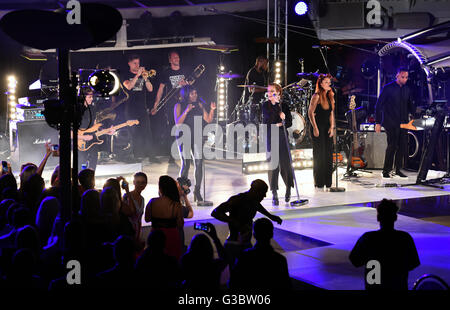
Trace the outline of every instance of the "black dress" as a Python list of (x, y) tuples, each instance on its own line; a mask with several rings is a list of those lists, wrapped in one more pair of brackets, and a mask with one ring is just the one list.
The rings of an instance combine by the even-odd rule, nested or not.
[(315, 186), (320, 187), (326, 186), (331, 188), (332, 182), (332, 139), (329, 135), (328, 131), (330, 128), (330, 116), (332, 112), (330, 99), (328, 99), (329, 108), (325, 111), (319, 101), (314, 112), (316, 122), (319, 132), (319, 137), (314, 137), (313, 130), (311, 127), (311, 133), (313, 145), (313, 170)]
[(274, 105), (269, 101), (265, 101), (262, 106), (263, 118), (263, 123), (268, 125), (267, 128), (267, 139), (266, 141), (267, 151), (269, 155), (269, 161), (273, 154), (273, 150), (271, 148), (271, 138), (272, 134), (278, 135), (279, 153), (279, 160), (276, 164), (276, 168), (268, 171), (268, 178), (271, 192), (278, 190), (278, 175), (280, 173), (287, 188), (294, 186), (292, 170), (290, 163), (288, 150), (283, 130), (283, 126), (277, 128), (276, 132), (271, 131), (272, 124), (282, 123), (282, 121), (279, 115), (281, 111), (285, 114), (285, 127), (288, 128), (292, 126), (292, 116), (289, 110), (289, 108), (286, 102), (282, 101), (280, 108), (280, 104)]

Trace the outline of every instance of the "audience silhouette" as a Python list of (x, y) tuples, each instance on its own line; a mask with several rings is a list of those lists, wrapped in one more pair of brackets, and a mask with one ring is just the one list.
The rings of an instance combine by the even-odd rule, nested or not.
[[(358, 240), (351, 252), (349, 258), (352, 264), (356, 267), (365, 266), (365, 286), (367, 290), (377, 289), (392, 290), (408, 290), (408, 272), (420, 265), (420, 262), (413, 238), (406, 232), (394, 229), (394, 224), (397, 219), (398, 206), (391, 200), (383, 199), (381, 203), (377, 207), (377, 220), (380, 224), (379, 230), (364, 233)], [(379, 271), (379, 275), (374, 273)]]

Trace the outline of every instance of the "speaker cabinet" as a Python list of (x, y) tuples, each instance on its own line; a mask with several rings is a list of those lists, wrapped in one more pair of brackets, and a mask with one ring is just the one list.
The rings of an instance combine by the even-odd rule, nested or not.
[(378, 133), (372, 132), (367, 132), (366, 135), (365, 143), (364, 156), (368, 164), (367, 169), (382, 169), (384, 164), (384, 160), (387, 143), (387, 136), (385, 132)]
[[(30, 162), (39, 165), (46, 152), (45, 145), (47, 141), (53, 144), (59, 144), (59, 133), (56, 129), (50, 128), (45, 121), (29, 121), (25, 122), (10, 122), (10, 140), (11, 156), (18, 168), (22, 164)], [(47, 166), (54, 167), (59, 164), (59, 157), (50, 156), (47, 162)]]

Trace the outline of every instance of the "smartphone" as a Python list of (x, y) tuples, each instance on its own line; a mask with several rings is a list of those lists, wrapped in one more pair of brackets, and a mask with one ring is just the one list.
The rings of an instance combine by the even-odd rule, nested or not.
[(52, 145), (52, 151), (55, 151), (53, 152), (58, 151), (59, 147), (59, 145)]
[(81, 166), (81, 170), (87, 169), (87, 164), (82, 164)]
[(123, 181), (122, 182), (122, 187), (125, 191), (128, 187), (128, 183)]
[(210, 231), (210, 230), (207, 224), (205, 223), (197, 223), (197, 221), (194, 225), (194, 229), (197, 230), (208, 232)]
[(4, 173), (8, 173), (9, 171), (8, 166), (6, 161), (2, 161), (2, 172)]

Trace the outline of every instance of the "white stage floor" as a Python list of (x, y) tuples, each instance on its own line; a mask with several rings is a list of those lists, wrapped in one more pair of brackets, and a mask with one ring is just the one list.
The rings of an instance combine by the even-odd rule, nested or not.
[[(272, 206), (271, 192), (269, 191), (266, 198), (262, 203), (268, 210), (275, 213), (279, 212), (287, 215), (287, 211), (320, 207), (339, 206), (353, 204), (375, 202), (387, 198), (396, 200), (445, 195), (450, 194), (450, 185), (445, 185), (444, 190), (421, 186), (401, 187), (379, 187), (389, 183), (406, 184), (415, 182), (417, 173), (405, 173), (410, 177), (406, 179), (394, 178), (386, 181), (381, 178), (381, 171), (373, 171), (373, 173), (358, 173), (360, 178), (353, 178), (353, 181), (343, 181), (342, 179), (345, 169), (339, 168), (339, 187), (344, 187), (347, 191), (340, 193), (335, 193), (315, 188), (312, 169), (295, 170), (300, 197), (308, 199), (309, 204), (296, 208), (290, 207), (284, 200), (285, 186), (280, 176), (279, 181), (279, 188), (280, 206)], [(248, 190), (252, 181), (259, 178), (267, 182), (267, 173), (247, 175), (241, 173), (241, 160), (224, 160), (222, 161), (206, 161), (206, 192), (205, 199), (214, 203), (213, 207), (195, 207), (192, 193), (188, 197), (193, 204), (195, 213), (193, 220), (209, 219), (212, 210), (231, 196)], [(133, 173), (142, 169), (147, 175), (149, 179), (148, 185), (143, 195), (147, 203), (153, 197), (158, 197), (158, 178), (162, 175), (169, 175), (176, 178), (179, 172), (179, 163), (169, 165), (166, 161), (158, 164), (123, 164), (99, 165), (96, 172), (99, 189), (108, 175), (126, 175), (130, 181)], [(442, 176), (443, 172), (430, 171), (427, 178), (434, 178)], [(194, 184), (193, 168), (188, 176)], [(291, 201), (297, 198), (293, 189)], [(335, 180), (333, 176), (333, 187)]]

